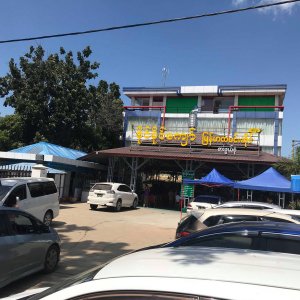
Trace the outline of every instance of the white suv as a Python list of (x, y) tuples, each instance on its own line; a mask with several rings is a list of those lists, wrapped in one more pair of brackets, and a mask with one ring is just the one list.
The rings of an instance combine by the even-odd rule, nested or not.
[(136, 208), (138, 203), (138, 198), (137, 194), (132, 191), (129, 186), (121, 183), (103, 182), (105, 183), (96, 183), (91, 189), (89, 193), (87, 203), (90, 204), (90, 208), (93, 210), (97, 209), (98, 206), (102, 206), (113, 207), (116, 211), (120, 211), (122, 207), (129, 207)]

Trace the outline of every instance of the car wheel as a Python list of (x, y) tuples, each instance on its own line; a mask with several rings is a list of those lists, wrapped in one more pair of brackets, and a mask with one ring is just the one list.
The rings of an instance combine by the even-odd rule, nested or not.
[(91, 204), (90, 205), (91, 210), (96, 210), (98, 206), (99, 205)]
[(43, 219), (43, 223), (48, 226), (50, 226), (52, 222), (53, 216), (51, 211), (49, 209), (45, 214)]
[(138, 201), (136, 197), (133, 202), (132, 206), (133, 210), (134, 208), (135, 210), (138, 204)]
[(52, 245), (48, 250), (45, 258), (44, 267), (44, 271), (45, 273), (49, 273), (54, 271), (58, 263), (59, 259), (60, 251), (58, 246)]
[(122, 203), (121, 199), (119, 199), (116, 204), (115, 209), (116, 212), (119, 212), (121, 210), (122, 204)]

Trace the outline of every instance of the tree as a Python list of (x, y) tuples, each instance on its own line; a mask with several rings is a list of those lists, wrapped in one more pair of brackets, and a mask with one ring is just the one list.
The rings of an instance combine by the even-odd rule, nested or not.
[(22, 132), (21, 121), (19, 117), (20, 116), (14, 115), (9, 115), (4, 117), (0, 117), (0, 151), (6, 151), (24, 146), (25, 145), (21, 142)]
[[(19, 65), (12, 58), (9, 63), (9, 73), (0, 79), (0, 97), (5, 97), (4, 105), (13, 107), (18, 118), (22, 129), (22, 135), (19, 140), (26, 145), (37, 141), (44, 140), (64, 146), (89, 151), (116, 145), (119, 133), (122, 127), (122, 103), (120, 99), (119, 86), (114, 83), (109, 84), (102, 80), (95, 86), (89, 84), (99, 76), (96, 72), (100, 64), (96, 62), (91, 62), (89, 58), (92, 52), (89, 46), (82, 51), (78, 52), (75, 59), (72, 51), (67, 52), (61, 47), (59, 52), (45, 57), (45, 50), (41, 46), (30, 48), (29, 52), (19, 58)], [(113, 120), (117, 120), (115, 126), (109, 123)]]
[(290, 180), (292, 174), (293, 175), (300, 174), (300, 148), (298, 147), (295, 152), (295, 153), (294, 157), (290, 159), (286, 158), (281, 158), (281, 160), (275, 165), (276, 169), (280, 172)]

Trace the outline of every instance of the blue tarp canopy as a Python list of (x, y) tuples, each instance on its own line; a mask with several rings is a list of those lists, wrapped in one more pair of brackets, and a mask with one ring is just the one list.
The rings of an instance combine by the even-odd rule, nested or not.
[(211, 185), (229, 186), (233, 186), (234, 182), (221, 174), (215, 169), (213, 169), (209, 174), (204, 177), (200, 179), (194, 179), (196, 180), (188, 179), (184, 179), (183, 182), (185, 184), (201, 184), (206, 185), (204, 184)]
[(234, 188), (244, 189), (251, 190), (257, 190), (277, 192), (286, 192), (291, 193), (291, 182), (273, 168), (271, 166), (270, 168), (261, 174), (257, 176), (247, 180), (237, 182), (234, 184)]

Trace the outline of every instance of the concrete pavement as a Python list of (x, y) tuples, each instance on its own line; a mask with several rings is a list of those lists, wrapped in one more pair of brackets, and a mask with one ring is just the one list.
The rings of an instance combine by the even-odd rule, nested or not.
[(53, 286), (54, 284), (93, 267), (100, 265), (115, 257), (130, 251), (145, 247), (170, 241), (174, 239), (176, 226), (180, 218), (180, 212), (149, 208), (139, 208), (135, 210), (125, 209), (118, 213), (102, 208), (95, 211), (90, 210), (86, 203), (61, 204), (60, 214), (53, 222), (53, 226), (58, 232), (62, 241), (61, 261), (56, 271), (51, 274), (38, 273), (17, 281), (4, 288), (0, 292), (0, 298), (32, 288), (46, 287)]

